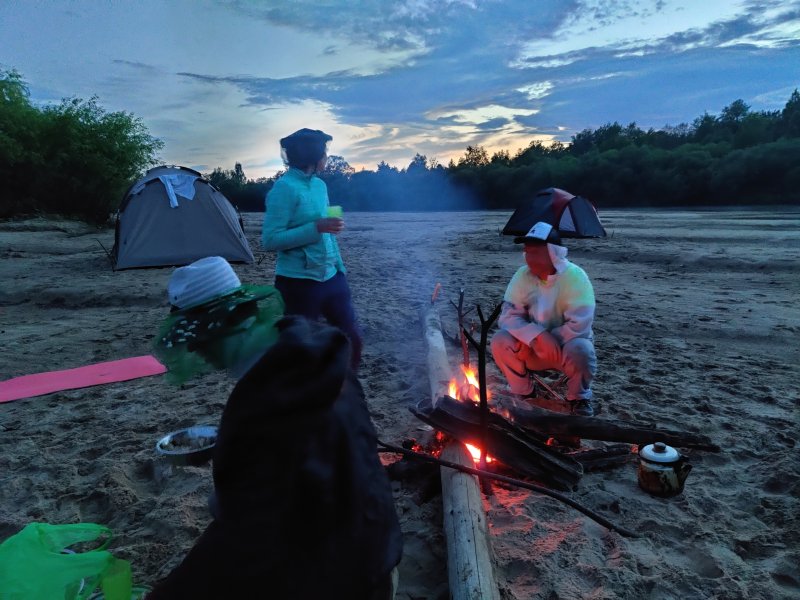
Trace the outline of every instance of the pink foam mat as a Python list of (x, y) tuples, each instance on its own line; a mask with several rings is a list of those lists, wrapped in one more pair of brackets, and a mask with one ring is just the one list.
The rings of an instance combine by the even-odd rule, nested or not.
[(66, 370), (54, 371), (22, 376), (0, 382), (0, 403), (25, 398), (33, 397), (69, 389), (75, 389), (151, 376), (166, 372), (167, 368), (151, 355), (147, 355), (93, 364)]

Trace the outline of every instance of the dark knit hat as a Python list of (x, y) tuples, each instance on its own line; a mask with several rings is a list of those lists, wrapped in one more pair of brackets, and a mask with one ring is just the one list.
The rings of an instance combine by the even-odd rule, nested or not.
[(290, 166), (303, 169), (307, 167), (316, 165), (325, 153), (327, 144), (334, 138), (320, 130), (315, 130), (303, 128), (280, 140), (280, 146), (285, 152), (286, 160)]

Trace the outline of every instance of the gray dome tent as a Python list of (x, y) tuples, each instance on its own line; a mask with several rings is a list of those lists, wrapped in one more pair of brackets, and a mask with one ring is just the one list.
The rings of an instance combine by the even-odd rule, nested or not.
[(141, 267), (174, 266), (187, 264), (206, 256), (220, 256), (232, 262), (253, 263), (254, 257), (244, 234), (241, 220), (236, 210), (222, 193), (205, 180), (199, 172), (181, 166), (162, 166), (151, 169), (128, 189), (124, 196), (117, 216), (114, 247), (111, 256), (114, 270)]

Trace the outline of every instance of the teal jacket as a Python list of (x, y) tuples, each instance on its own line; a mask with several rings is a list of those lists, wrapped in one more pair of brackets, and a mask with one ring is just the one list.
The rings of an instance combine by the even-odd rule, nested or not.
[(263, 249), (277, 251), (276, 274), (287, 277), (326, 281), (339, 272), (346, 272), (335, 235), (318, 233), (315, 221), (325, 216), (329, 203), (326, 184), (315, 175), (307, 175), (297, 168), (290, 168), (273, 186), (267, 194), (261, 241)]

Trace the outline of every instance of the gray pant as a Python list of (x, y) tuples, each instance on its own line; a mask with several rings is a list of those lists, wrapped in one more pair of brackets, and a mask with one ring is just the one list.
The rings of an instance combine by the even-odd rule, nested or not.
[(533, 385), (529, 372), (536, 371), (557, 370), (567, 375), (567, 400), (588, 399), (592, 398), (591, 384), (596, 370), (596, 357), (594, 347), (591, 341), (583, 338), (575, 338), (565, 343), (561, 348), (560, 361), (556, 363), (539, 358), (533, 350), (506, 331), (501, 329), (491, 339), (491, 349), (495, 362), (508, 381), (512, 393), (526, 395), (532, 393)]

